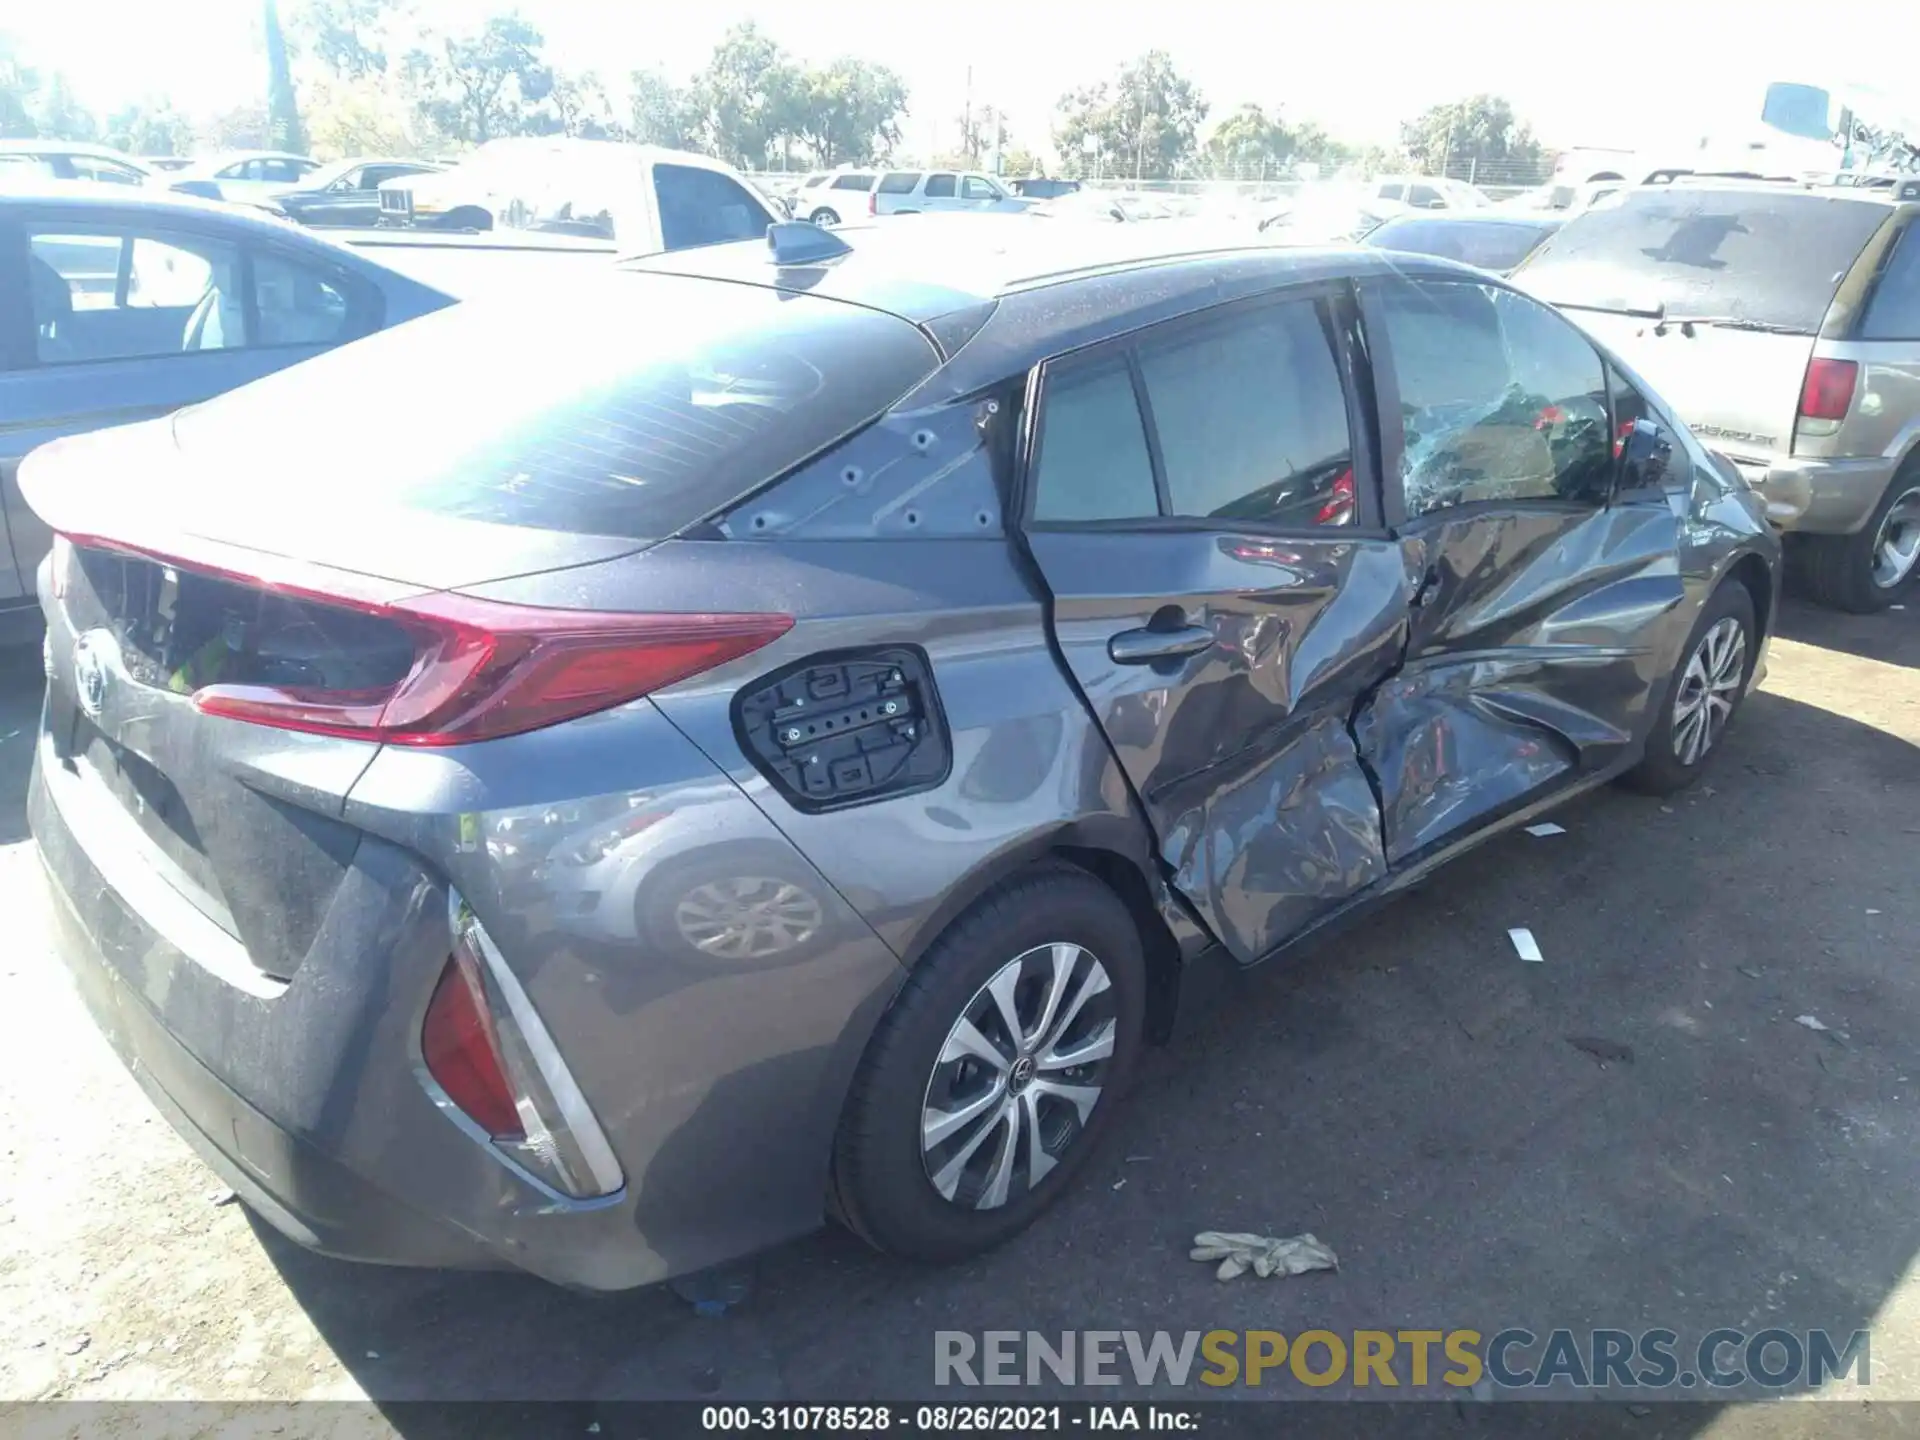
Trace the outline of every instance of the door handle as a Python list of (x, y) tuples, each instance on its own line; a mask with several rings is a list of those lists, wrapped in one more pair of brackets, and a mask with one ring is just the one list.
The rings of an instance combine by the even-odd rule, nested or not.
[(1108, 653), (1114, 664), (1146, 664), (1198, 654), (1214, 645), (1215, 635), (1209, 627), (1188, 625), (1174, 630), (1158, 630), (1144, 627), (1121, 632), (1112, 636), (1108, 643)]

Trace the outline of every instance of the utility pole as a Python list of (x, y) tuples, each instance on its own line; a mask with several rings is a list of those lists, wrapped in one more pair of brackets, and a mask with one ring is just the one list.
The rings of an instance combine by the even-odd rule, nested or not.
[(966, 67), (965, 78), (965, 96), (963, 112), (963, 128), (961, 150), (967, 156), (970, 163), (977, 163), (976, 147), (974, 141), (971, 113), (971, 90), (972, 68), (970, 64)]

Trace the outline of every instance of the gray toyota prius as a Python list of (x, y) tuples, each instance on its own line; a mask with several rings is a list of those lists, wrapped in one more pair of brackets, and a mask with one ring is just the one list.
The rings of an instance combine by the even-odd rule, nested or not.
[(1664, 794), (1700, 775), (1757, 675), (1775, 606), (1778, 550), (1755, 497), (1629, 371), (1556, 313), (1479, 271), (1385, 252), (1248, 249), (1172, 253), (1153, 230), (960, 215), (837, 231), (776, 224), (765, 243), (649, 258), (556, 288), (464, 304), (342, 348), (170, 418), (52, 444), (26, 461), (22, 488), (59, 539), (39, 574), (49, 680), (29, 807), (62, 950), (95, 1017), (162, 1111), (252, 1208), (306, 1246), (386, 1263), (515, 1266), (576, 1288), (629, 1288), (740, 1256), (836, 1217), (880, 1248), (934, 1260), (973, 1253), (1024, 1228), (1075, 1182), (1141, 1056), (1202, 993), (1416, 883), (1453, 855), (1610, 779)]

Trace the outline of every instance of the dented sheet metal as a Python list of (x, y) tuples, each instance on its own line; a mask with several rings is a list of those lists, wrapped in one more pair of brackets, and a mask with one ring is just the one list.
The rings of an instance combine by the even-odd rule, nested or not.
[(1593, 510), (1545, 506), (1440, 514), (1410, 528), (1405, 543), (1408, 569), (1420, 577), (1421, 604), (1413, 608), (1406, 661), (1355, 712), (1358, 748), (1379, 786), (1387, 859), (1395, 865), (1429, 851), (1547, 788), (1611, 763), (1630, 747), (1677, 637), (1668, 631), (1686, 595), (1675, 558), (1675, 517), (1664, 505)]
[[(1054, 597), (1054, 629), (1061, 651), (1146, 806), (1174, 882), (1237, 959), (1250, 962), (1387, 873), (1379, 805), (1348, 726), (1354, 707), (1400, 664), (1411, 596), (1400, 547), (1392, 541), (1340, 535), (1299, 539), (1212, 533), (1042, 532), (1029, 541)], [(1115, 660), (1113, 637), (1137, 631), (1202, 632), (1200, 649), (1150, 663)]]

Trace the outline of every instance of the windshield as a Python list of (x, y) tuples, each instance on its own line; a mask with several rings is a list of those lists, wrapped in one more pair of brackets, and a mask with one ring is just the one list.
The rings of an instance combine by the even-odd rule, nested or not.
[(1571, 220), (1518, 269), (1518, 277), (1533, 294), (1558, 305), (1606, 311), (1735, 321), (1807, 334), (1816, 334), (1840, 283), (1889, 212), (1871, 200), (1788, 190), (1764, 193), (1680, 187), (1631, 190)]
[(301, 178), (299, 183), (302, 189), (326, 188), (351, 170), (358, 168), (360, 162), (351, 159), (333, 162), (311, 171)]
[(1513, 268), (1557, 227), (1550, 223), (1519, 223), (1508, 221), (1449, 221), (1415, 216), (1391, 219), (1365, 237), (1368, 246), (1441, 257), (1501, 273)]
[[(936, 352), (915, 327), (877, 311), (758, 286), (612, 270), (582, 282), (543, 276), (538, 288), (460, 304), (335, 350), (179, 414), (174, 433), (221, 513), (270, 510), (305, 492), (360, 525), (393, 508), (536, 529), (644, 540), (664, 538), (738, 499), (871, 419), (937, 367)], [(343, 438), (287, 444), (296, 416), (342, 417)], [(271, 463), (277, 483), (259, 486), (260, 465)]]

